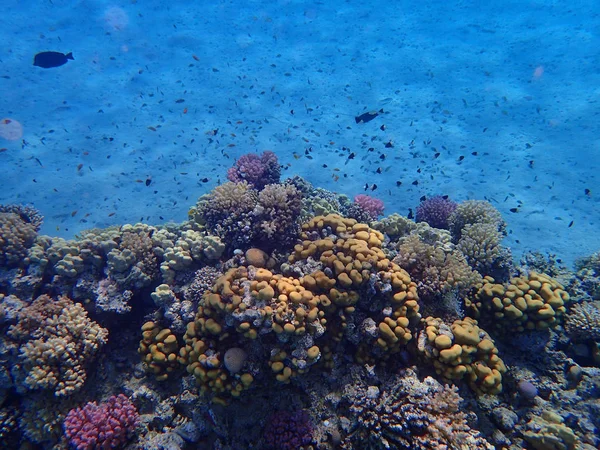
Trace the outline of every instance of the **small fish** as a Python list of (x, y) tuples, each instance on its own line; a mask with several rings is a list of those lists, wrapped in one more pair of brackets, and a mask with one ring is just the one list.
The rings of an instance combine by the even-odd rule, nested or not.
[(348, 157), (347, 159), (349, 160), (354, 159), (356, 155), (355, 154), (353, 151)]
[(148, 177), (145, 181), (145, 185), (148, 186), (151, 184), (152, 180), (149, 178)]
[(381, 167), (378, 167), (378, 169), (376, 171), (377, 174), (381, 174), (382, 172), (382, 171)]
[(385, 131), (386, 127), (385, 124), (383, 125), (381, 125), (380, 128), (381, 131)]
[(400, 181), (396, 181), (396, 186), (398, 187), (402, 185), (402, 182)]
[(464, 155), (460, 155), (462, 156), (459, 156), (458, 160), (460, 163), (460, 161), (464, 160), (465, 156), (464, 158)]
[(591, 193), (590, 189), (586, 188), (584, 191), (585, 195), (587, 196), (591, 196)]
[(426, 196), (425, 195), (421, 197), (420, 196), (420, 201), (423, 202), (426, 200)]
[(417, 186), (419, 184), (418, 180), (416, 180), (411, 183), (411, 184)]
[(434, 154), (434, 159), (437, 159), (440, 155), (440, 153), (438, 152)]
[(510, 212), (515, 213), (519, 212), (518, 211), (518, 208), (512, 208), (511, 207)]
[(528, 164), (529, 168), (533, 168), (534, 166), (534, 160), (530, 160)]
[(70, 60), (74, 60), (72, 52), (65, 54), (59, 52), (49, 51), (45, 51), (47, 52), (42, 52), (35, 55), (33, 65), (38, 67), (45, 68), (52, 68), (61, 66), (65, 64)]
[(355, 122), (358, 124), (366, 123), (372, 120), (378, 116), (379, 115), (384, 113), (383, 109), (378, 110), (380, 111), (375, 111), (364, 113), (360, 115), (355, 117)]
[(394, 147), (393, 142), (394, 141), (389, 140), (391, 141), (389, 141), (385, 144), (385, 148), (392, 148)]
[(409, 213), (407, 217), (409, 219), (414, 219), (414, 214), (412, 209), (410, 207), (409, 209)]
[(203, 183), (205, 183), (209, 181), (209, 179), (205, 177), (206, 178), (202, 178), (200, 181)]
[(478, 152), (474, 151), (476, 152), (472, 152), (471, 155), (476, 156), (478, 155)]
[(367, 191), (369, 187), (368, 183), (366, 183), (364, 187), (364, 191)]
[(373, 184), (371, 188), (371, 191), (373, 191), (377, 189), (377, 185), (375, 184)]
[(573, 226), (574, 222), (575, 221), (571, 221), (568, 226), (570, 228)]

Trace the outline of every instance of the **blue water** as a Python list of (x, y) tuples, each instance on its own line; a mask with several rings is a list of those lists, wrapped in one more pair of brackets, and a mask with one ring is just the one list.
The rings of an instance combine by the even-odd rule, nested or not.
[[(283, 175), (300, 174), (318, 186), (353, 196), (363, 191), (364, 183), (376, 183), (387, 212), (408, 213), (422, 195), (447, 194), (456, 200), (488, 198), (504, 214), (512, 233), (505, 242), (516, 253), (530, 249), (554, 252), (566, 262), (597, 249), (600, 152), (598, 147), (599, 19), (593, 2), (442, 2), (316, 2), (158, 2), (46, 1), (18, 2), (8, 0), (3, 10), (0, 115), (23, 124), (22, 140), (2, 140), (0, 202), (33, 204), (45, 215), (44, 233), (69, 238), (83, 229), (143, 221), (155, 224), (185, 219), (190, 204), (224, 178), (224, 172), (242, 153), (272, 149), (289, 169)], [(34, 54), (49, 50), (73, 53), (75, 60), (58, 68), (44, 69), (31, 65)], [(355, 115), (383, 107), (385, 115), (366, 124), (355, 124)], [(308, 147), (313, 149), (310, 160), (303, 156)], [(358, 156), (347, 162), (350, 150)], [(216, 137), (205, 133), (218, 129)]]

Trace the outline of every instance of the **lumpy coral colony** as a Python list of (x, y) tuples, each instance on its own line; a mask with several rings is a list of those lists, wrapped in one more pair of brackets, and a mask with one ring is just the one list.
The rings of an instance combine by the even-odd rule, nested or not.
[[(363, 194), (351, 199), (313, 186), (299, 176), (280, 182), (280, 167), (274, 152), (243, 155), (227, 173), (228, 181), (200, 198), (183, 224), (160, 226), (140, 224), (89, 230), (72, 241), (37, 234), (43, 219), (32, 207), (0, 206), (0, 380), (0, 440), (4, 448), (27, 442), (46, 448), (185, 448), (190, 445), (212, 445), (221, 448), (325, 449), (508, 448), (560, 449), (597, 448), (600, 424), (591, 404), (600, 365), (600, 258), (597, 254), (579, 262), (576, 274), (537, 254), (528, 254), (521, 266), (514, 266), (510, 250), (501, 244), (507, 228), (499, 212), (489, 202), (470, 200), (458, 204), (442, 195), (426, 199), (416, 208), (416, 222), (396, 214), (383, 218), (383, 201)], [(478, 415), (486, 433), (477, 430)]]

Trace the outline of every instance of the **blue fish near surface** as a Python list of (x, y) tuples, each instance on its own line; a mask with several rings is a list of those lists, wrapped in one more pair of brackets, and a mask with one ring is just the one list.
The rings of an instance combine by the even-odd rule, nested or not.
[(33, 65), (44, 68), (50, 68), (62, 66), (68, 62), (68, 60), (74, 60), (72, 52), (65, 54), (59, 52), (49, 51), (45, 51), (47, 52), (42, 52), (35, 55)]

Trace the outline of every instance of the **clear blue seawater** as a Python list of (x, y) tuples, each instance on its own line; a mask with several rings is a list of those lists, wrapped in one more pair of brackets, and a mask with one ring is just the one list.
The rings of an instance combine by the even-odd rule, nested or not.
[[(0, 119), (9, 119), (11, 128), (2, 123), (0, 142), (0, 203), (31, 203), (46, 216), (42, 233), (70, 238), (83, 229), (142, 221), (154, 224), (183, 220), (196, 198), (224, 180), (226, 171), (241, 154), (272, 149), (286, 167), (284, 176), (301, 175), (318, 186), (352, 196), (363, 192), (365, 183), (378, 185), (371, 194), (384, 200), (387, 213), (408, 214), (423, 195), (446, 194), (455, 200), (488, 199), (503, 213), (511, 231), (505, 242), (517, 256), (524, 250), (550, 251), (566, 262), (598, 250), (600, 144), (598, 127), (600, 72), (600, 16), (597, 2), (511, 1), (494, 2), (256, 1), (26, 1), (6, 0), (0, 18)], [(74, 60), (48, 70), (33, 65), (34, 55), (42, 51), (73, 52)], [(353, 118), (361, 113), (382, 109), (385, 113), (365, 124), (357, 124)]]

